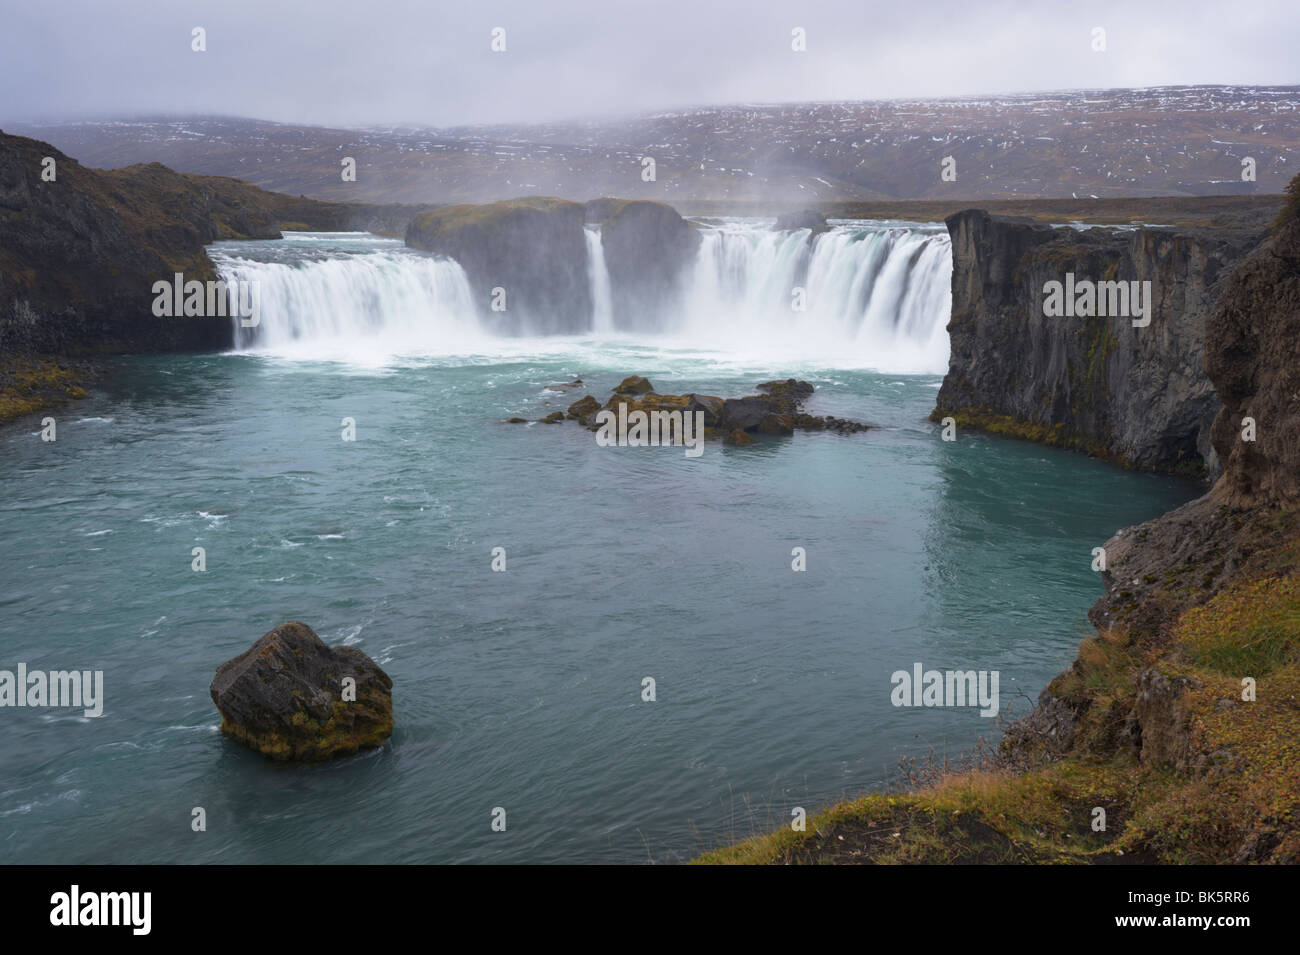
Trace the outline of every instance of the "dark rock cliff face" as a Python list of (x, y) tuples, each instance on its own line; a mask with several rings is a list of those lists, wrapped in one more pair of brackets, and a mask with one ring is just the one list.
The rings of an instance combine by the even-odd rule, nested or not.
[[(681, 307), (682, 283), (700, 242), (696, 229), (667, 204), (642, 200), (596, 199), (584, 205), (554, 198), (526, 198), (479, 205), (460, 205), (432, 209), (413, 218), (406, 232), (407, 246), (452, 257), (466, 270), (481, 312), (499, 332), (568, 333), (590, 330), (593, 313), (585, 223), (599, 223), (615, 316), (642, 329), (654, 329)], [(505, 289), (505, 311), (491, 310), (494, 288)]]
[(601, 222), (601, 242), (610, 278), (612, 304), (615, 314), (644, 328), (660, 327), (682, 307), (683, 282), (694, 260), (701, 240), (695, 228), (668, 205), (652, 201), (600, 199), (587, 204), (589, 220)]
[[(1208, 598), (1271, 551), (1279, 551), (1296, 528), (1295, 507), (1300, 504), (1300, 178), (1292, 186), (1293, 203), (1269, 236), (1227, 278), (1207, 322), (1205, 368), (1223, 404), (1212, 427), (1213, 443), (1224, 472), (1209, 494), (1161, 518), (1121, 531), (1105, 544), (1110, 569), (1101, 576), (1107, 592), (1090, 611), (1090, 619), (1100, 628), (1119, 626), (1154, 633), (1171, 614)], [(1242, 420), (1253, 419), (1253, 433)]]
[[(1254, 251), (1230, 277), (1208, 323), (1206, 367), (1224, 406), (1213, 426), (1213, 443), (1224, 466), (1224, 481), (1218, 490), (1225, 500), (1235, 505), (1288, 505), (1300, 500), (1300, 177), (1291, 184), (1290, 201), (1271, 239)], [(1256, 423), (1255, 441), (1243, 440), (1243, 419), (1249, 417)]]
[[(202, 245), (223, 233), (223, 223), (233, 235), (242, 227), (249, 234), (278, 233), (274, 222), (239, 213), (228, 223), (218, 205), (211, 195), (181, 185), (185, 180), (161, 166), (132, 167), (112, 173), (89, 170), (55, 150), (31, 139), (0, 137), (0, 349), (7, 353), (41, 352), (67, 355), (100, 351), (197, 349), (227, 346), (231, 338), (230, 320), (156, 318), (152, 315), (153, 283), (179, 272), (200, 282), (216, 278)], [(42, 182), (42, 159), (48, 155), (55, 160), (56, 181)]]
[[(577, 203), (552, 198), (528, 198), (481, 205), (458, 205), (431, 210), (413, 218), (406, 232), (406, 245), (453, 258), (465, 269), (481, 314), (493, 321), (497, 332), (565, 333), (588, 329), (592, 308), (587, 270), (584, 207)], [(504, 289), (504, 310), (493, 311), (492, 302), (495, 288)]]
[[(939, 394), (933, 420), (951, 415), (960, 424), (1093, 453), (1142, 470), (1207, 470), (1213, 478), (1219, 467), (1209, 431), (1221, 404), (1204, 370), (1205, 327), (1225, 275), (1262, 236), (1258, 228), (1195, 230), (1142, 229), (1125, 231), (1061, 229), (971, 209), (948, 218), (954, 258), (950, 368)], [(1134, 328), (1132, 315), (1045, 316), (1045, 283), (1066, 282), (1068, 272), (1079, 282), (1151, 282), (1149, 325)]]
[[(1081, 649), (1080, 658), (1044, 691), (1033, 714), (1007, 734), (1013, 751), (1037, 728), (1051, 726), (1056, 751), (1107, 755), (1128, 746), (1142, 761), (1186, 769), (1210, 765), (1220, 754), (1197, 751), (1189, 723), (1187, 694), (1200, 685), (1177, 674), (1186, 667), (1185, 650), (1169, 651), (1178, 623), (1190, 609), (1209, 603), (1225, 592), (1267, 581), (1258, 594), (1297, 573), (1296, 555), (1300, 552), (1300, 255), (1300, 181), (1293, 183), (1291, 205), (1268, 236), (1219, 284), (1220, 294), (1208, 313), (1203, 364), (1222, 404), (1211, 433), (1224, 472), (1208, 494), (1155, 520), (1121, 530), (1104, 544), (1107, 567), (1101, 575), (1105, 592), (1088, 613), (1104, 641), (1143, 667), (1130, 696), (1107, 702), (1087, 689), (1086, 678), (1096, 673), (1096, 656)], [(1217, 638), (1229, 644), (1239, 636), (1230, 624)], [(1114, 736), (1096, 731), (1102, 724), (1125, 727)], [(1247, 416), (1256, 422), (1252, 441), (1241, 420)], [(1246, 601), (1241, 612), (1245, 620), (1251, 604)], [(1231, 697), (1219, 707), (1235, 706)]]

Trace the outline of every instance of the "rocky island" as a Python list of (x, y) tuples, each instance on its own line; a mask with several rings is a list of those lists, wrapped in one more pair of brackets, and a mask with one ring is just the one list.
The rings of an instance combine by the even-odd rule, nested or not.
[[(799, 430), (850, 434), (870, 430), (870, 425), (831, 416), (817, 416), (806, 413), (802, 405), (816, 390), (809, 382), (792, 379), (763, 382), (756, 386), (760, 394), (729, 399), (692, 393), (677, 395), (656, 393), (648, 378), (633, 375), (625, 378), (613, 388), (611, 395), (603, 404), (590, 393), (569, 405), (566, 413), (554, 412), (539, 420), (543, 423), (554, 424), (570, 419), (593, 431), (601, 427), (596, 417), (603, 411), (622, 414), (662, 412), (685, 414), (702, 413), (705, 438), (720, 438), (732, 445), (752, 444), (755, 435), (788, 436)], [(527, 419), (511, 418), (509, 423), (522, 423)]]

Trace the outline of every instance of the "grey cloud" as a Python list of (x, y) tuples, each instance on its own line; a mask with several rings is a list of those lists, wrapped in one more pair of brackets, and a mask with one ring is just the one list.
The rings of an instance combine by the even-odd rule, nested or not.
[[(943, 96), (1034, 90), (1211, 83), (1288, 84), (1298, 81), (1291, 49), (1300, 33), (1300, 9), (1290, 0), (1228, 6), (1203, 0), (1145, 3), (910, 2), (905, 4), (834, 0), (788, 3), (680, 0), (628, 5), (599, 0), (456, 3), (407, 0), (282, 0), (226, 0), (211, 2), (70, 0), (9, 10), (0, 39), (0, 120), (51, 120), (165, 113), (213, 113), (340, 126), (400, 123), (439, 125), (562, 119), (716, 103)], [(190, 30), (197, 25), (207, 29), (207, 53), (190, 51)], [(790, 30), (797, 26), (808, 31), (807, 53), (790, 51)], [(507, 28), (507, 53), (489, 51), (490, 30)], [(1106, 28), (1108, 48), (1102, 55), (1091, 50), (1091, 29)]]

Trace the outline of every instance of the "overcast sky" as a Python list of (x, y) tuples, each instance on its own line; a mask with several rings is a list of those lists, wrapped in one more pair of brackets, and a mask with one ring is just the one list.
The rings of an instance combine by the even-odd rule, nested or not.
[[(928, 0), (882, 3), (871, 0), (518, 0), (54, 0), (32, 3), (5, 0), (0, 16), (0, 120), (57, 120), (163, 113), (216, 113), (304, 123), (350, 126), (406, 122), (433, 126), (575, 118), (716, 103), (895, 98), (1078, 88), (1194, 84), (1300, 84), (1300, 3), (1295, 0), (1126, 0), (1119, 2)], [(207, 52), (191, 51), (192, 28), (205, 28)], [(491, 30), (505, 28), (506, 52), (491, 52)], [(791, 30), (806, 30), (807, 52), (791, 51)], [(1094, 27), (1106, 29), (1106, 52), (1092, 51)]]

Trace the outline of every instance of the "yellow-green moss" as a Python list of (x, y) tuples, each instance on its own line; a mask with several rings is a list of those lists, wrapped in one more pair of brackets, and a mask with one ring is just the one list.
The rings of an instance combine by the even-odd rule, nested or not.
[(987, 409), (965, 409), (958, 412), (937, 407), (930, 415), (930, 420), (938, 422), (945, 417), (952, 417), (959, 428), (977, 430), (1000, 436), (1089, 453), (1127, 467), (1128, 463), (1097, 441), (1070, 428), (1061, 422), (1049, 424), (1028, 421)]
[(373, 688), (362, 692), (355, 702), (334, 701), (329, 717), (323, 721), (315, 719), (304, 709), (297, 710), (288, 720), (292, 730), (284, 732), (254, 732), (224, 717), (220, 728), (227, 736), (277, 761), (317, 761), (349, 755), (364, 749), (381, 746), (391, 735), (394, 727), (389, 700)]
[(10, 359), (0, 364), (0, 424), (55, 408), (72, 400), (82, 399), (87, 396), (80, 371), (53, 359)]

